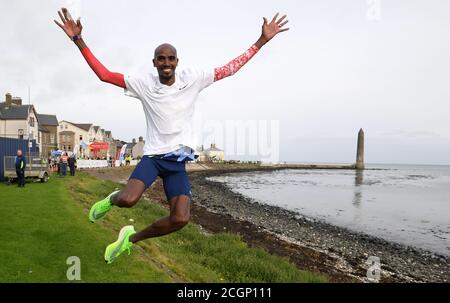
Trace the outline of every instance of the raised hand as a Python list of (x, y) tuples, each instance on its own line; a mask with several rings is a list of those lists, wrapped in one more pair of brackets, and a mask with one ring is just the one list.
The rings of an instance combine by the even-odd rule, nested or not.
[(53, 21), (68, 35), (68, 37), (72, 39), (75, 36), (77, 36), (81, 34), (83, 28), (79, 18), (76, 22), (72, 17), (69, 12), (66, 8), (62, 8), (62, 12), (58, 11), (59, 17), (61, 18), (62, 24), (56, 20)]
[(285, 20), (287, 16), (288, 15), (285, 15), (278, 19), (279, 13), (277, 13), (273, 18), (271, 22), (269, 24), (268, 21), (264, 16), (264, 23), (262, 27), (262, 37), (265, 41), (266, 43), (279, 33), (289, 30), (289, 28), (283, 28), (288, 22), (288, 20)]

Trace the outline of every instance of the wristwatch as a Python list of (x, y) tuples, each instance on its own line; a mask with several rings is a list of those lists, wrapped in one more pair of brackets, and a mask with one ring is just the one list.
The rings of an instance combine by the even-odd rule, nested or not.
[(76, 35), (72, 37), (71, 36), (71, 40), (75, 42), (76, 41), (81, 39), (82, 38), (81, 35)]

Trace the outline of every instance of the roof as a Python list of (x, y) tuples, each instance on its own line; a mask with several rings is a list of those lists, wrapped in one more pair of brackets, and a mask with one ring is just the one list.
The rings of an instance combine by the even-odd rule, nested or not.
[(27, 120), (30, 109), (30, 107), (33, 111), (34, 109), (33, 105), (12, 105), (8, 107), (6, 107), (6, 102), (2, 102), (1, 104), (0, 102), (0, 114), (2, 119), (5, 120)]
[(65, 121), (72, 124), (73, 125), (86, 131), (90, 131), (89, 130), (93, 124), (88, 124), (90, 123), (85, 124), (81, 123), (82, 124), (78, 123), (74, 123), (67, 121)]
[(40, 132), (49, 133), (50, 131), (43, 125), (39, 123), (38, 129)]
[(40, 125), (54, 126), (58, 126), (59, 124), (56, 115), (38, 114), (37, 115), (39, 122)]
[(94, 131), (97, 132), (99, 131), (97, 130), (101, 127), (99, 126), (94, 126)]
[(109, 136), (110, 134), (111, 136), (111, 131), (105, 131), (105, 135)]

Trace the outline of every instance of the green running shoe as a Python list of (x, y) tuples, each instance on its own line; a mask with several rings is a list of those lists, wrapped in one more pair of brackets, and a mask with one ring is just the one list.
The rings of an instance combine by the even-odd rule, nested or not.
[(89, 220), (93, 223), (98, 220), (105, 216), (107, 212), (111, 209), (113, 205), (110, 201), (110, 197), (119, 192), (120, 191), (115, 191), (112, 193), (104, 199), (100, 201), (95, 203), (91, 208), (89, 214)]
[(129, 241), (129, 237), (134, 234), (136, 233), (133, 226), (126, 226), (121, 229), (117, 241), (107, 246), (106, 250), (105, 251), (105, 260), (107, 264), (111, 264), (117, 257), (125, 251), (128, 250), (128, 254), (129, 256), (131, 252), (131, 248), (133, 244), (133, 243)]

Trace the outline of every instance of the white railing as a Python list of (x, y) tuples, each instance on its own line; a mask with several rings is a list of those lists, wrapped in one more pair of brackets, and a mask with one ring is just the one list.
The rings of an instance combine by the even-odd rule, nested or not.
[[(78, 169), (82, 169), (99, 168), (104, 168), (109, 166), (109, 161), (107, 160), (77, 160), (77, 164), (76, 164)], [(130, 166), (136, 166), (138, 162), (138, 160), (131, 160), (130, 162)], [(115, 162), (115, 166), (120, 166), (120, 162), (121, 161), (117, 160)], [(125, 166), (125, 161), (123, 161), (123, 166)]]
[(101, 168), (104, 167), (108, 167), (108, 161), (106, 160), (77, 160), (77, 162), (76, 164), (78, 169)]

